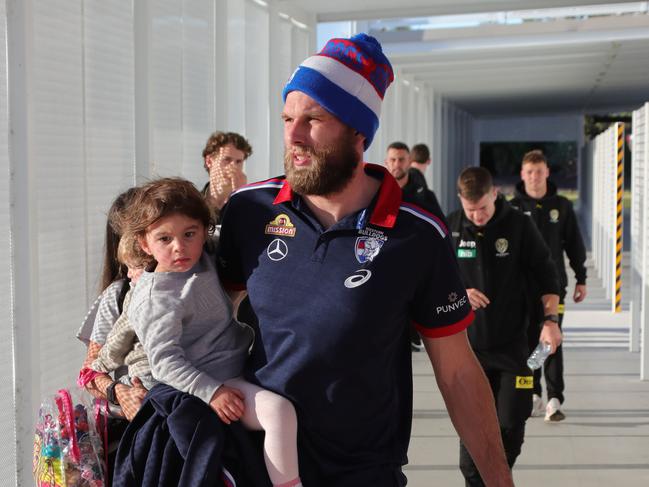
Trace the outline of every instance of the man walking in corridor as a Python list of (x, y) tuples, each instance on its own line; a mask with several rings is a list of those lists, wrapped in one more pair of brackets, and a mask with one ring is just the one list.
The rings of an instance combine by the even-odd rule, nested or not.
[(505, 458), (489, 386), (468, 344), (465, 331), (473, 316), (459, 275), (444, 223), (415, 205), (402, 202), (400, 187), (383, 167), (362, 162), (363, 152), (369, 147), (377, 129), (383, 95), (393, 79), (392, 67), (375, 38), (361, 34), (348, 39), (331, 39), (319, 54), (306, 59), (292, 75), (283, 91), (284, 107), (285, 176), (246, 186), (233, 195), (224, 212), (218, 262), (219, 274), (236, 300), (235, 290), (247, 290), (261, 329), (253, 347), (248, 378), (294, 402), (299, 424), (300, 476), (309, 487), (404, 487), (406, 480), (401, 468), (406, 462), (412, 415), (412, 371), (408, 328), (413, 321), (424, 336), (425, 346), (453, 423), (489, 486), (513, 486)]
[[(493, 185), (490, 173), (482, 167), (471, 167), (463, 170), (458, 179), (458, 195), (463, 208), (448, 216), (457, 258), (470, 303), (476, 314), (475, 322), (468, 332), (470, 342), (489, 380), (494, 396), (504, 446), (509, 466), (513, 466), (520, 452), (524, 439), (526, 421), (530, 413), (532, 394), (532, 376), (526, 364), (528, 349), (526, 311), (527, 299), (526, 284), (533, 281), (540, 292), (538, 300), (545, 313), (542, 329), (535, 331), (534, 340), (549, 343), (553, 352), (561, 342), (561, 333), (556, 322), (557, 307), (559, 299), (557, 274), (548, 249), (535, 226), (525, 215), (509, 206)], [(460, 449), (460, 467), (468, 487), (483, 487), (485, 482), (463, 442)]]
[[(585, 262), (586, 252), (572, 204), (568, 199), (557, 194), (557, 187), (548, 179), (550, 173), (546, 158), (541, 150), (534, 150), (524, 154), (521, 170), (521, 182), (516, 185), (516, 197), (509, 203), (531, 217), (539, 230), (550, 250), (559, 275), (560, 293), (560, 301), (557, 318), (560, 329), (563, 321), (567, 281), (563, 252), (567, 254), (570, 265), (575, 274), (576, 284), (573, 294), (574, 303), (582, 302), (587, 295)], [(545, 414), (545, 421), (554, 422), (563, 420), (566, 416), (560, 408), (564, 401), (563, 350), (560, 346), (556, 353), (548, 357), (543, 368), (546, 382), (548, 402), (544, 407), (542, 396), (541, 377), (541, 369), (534, 371), (534, 390), (532, 416), (540, 416)], [(538, 291), (533, 290), (530, 296), (532, 303), (530, 314), (530, 352), (537, 344), (532, 338), (539, 328), (543, 311), (535, 304)]]

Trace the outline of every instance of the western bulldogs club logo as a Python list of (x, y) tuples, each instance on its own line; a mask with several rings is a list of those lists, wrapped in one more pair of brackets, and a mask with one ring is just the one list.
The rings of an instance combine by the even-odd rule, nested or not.
[(364, 236), (356, 238), (355, 251), (355, 256), (359, 263), (363, 264), (367, 262), (371, 262), (378, 254), (384, 243), (383, 240), (373, 237)]

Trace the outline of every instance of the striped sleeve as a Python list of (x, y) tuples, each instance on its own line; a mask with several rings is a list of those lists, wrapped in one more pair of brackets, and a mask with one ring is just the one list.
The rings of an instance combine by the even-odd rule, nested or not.
[(122, 279), (112, 283), (103, 293), (97, 309), (97, 311), (90, 340), (102, 345), (105, 343), (107, 336), (120, 314), (118, 301), (122, 289), (126, 280)]

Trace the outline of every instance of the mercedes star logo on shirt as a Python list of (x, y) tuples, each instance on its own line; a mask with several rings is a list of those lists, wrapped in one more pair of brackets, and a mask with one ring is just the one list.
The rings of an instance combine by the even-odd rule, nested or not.
[(269, 258), (273, 261), (279, 261), (285, 258), (288, 253), (288, 249), (287, 245), (283, 240), (279, 239), (274, 239), (269, 245), (267, 249), (267, 254)]

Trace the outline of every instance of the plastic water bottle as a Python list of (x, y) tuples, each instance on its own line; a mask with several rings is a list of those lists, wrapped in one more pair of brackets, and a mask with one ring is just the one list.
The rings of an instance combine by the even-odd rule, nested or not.
[(530, 369), (535, 370), (541, 368), (543, 364), (546, 359), (550, 354), (551, 350), (551, 345), (546, 342), (539, 342), (539, 343), (527, 360), (527, 364)]

